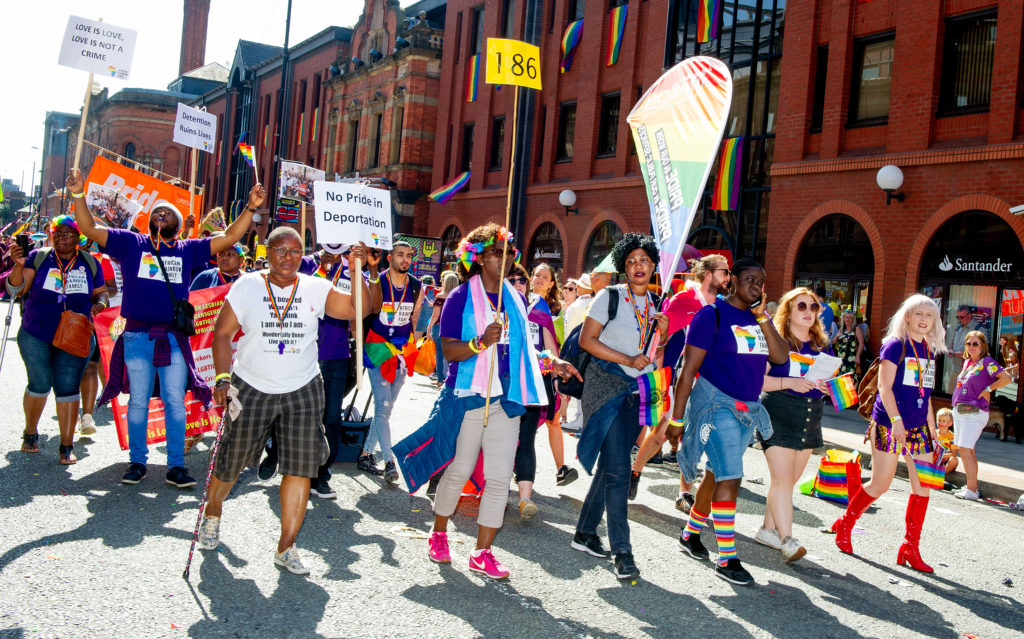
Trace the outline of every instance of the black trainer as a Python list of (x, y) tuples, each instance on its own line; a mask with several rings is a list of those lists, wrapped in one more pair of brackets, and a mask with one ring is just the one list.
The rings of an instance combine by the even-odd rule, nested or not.
[(556, 474), (556, 484), (559, 486), (564, 486), (570, 484), (578, 478), (578, 472), (575, 468), (571, 468), (565, 465), (563, 465)]
[(632, 553), (628, 553), (615, 554), (614, 561), (614, 573), (617, 578), (621, 580), (626, 579), (634, 579), (639, 577), (639, 571), (634, 561)]
[(133, 485), (137, 484), (145, 477), (147, 470), (145, 465), (140, 463), (130, 463), (127, 471), (122, 478), (121, 483), (126, 484)]
[(655, 453), (646, 463), (647, 465), (656, 464), (662, 464), (667, 462), (668, 460), (664, 457), (660, 451)]
[(679, 545), (681, 549), (692, 557), (699, 560), (709, 560), (710, 557), (709, 552), (700, 540), (700, 535), (696, 533), (690, 535), (686, 539), (682, 530), (679, 537)]
[(435, 496), (436, 492), (441, 476), (440, 474), (431, 477), (428, 483), (426, 491), (426, 495), (431, 498)]
[(571, 544), (571, 548), (588, 554), (595, 557), (606, 559), (610, 557), (610, 552), (604, 548), (599, 536), (595, 534), (589, 534), (576, 531)]
[(274, 477), (277, 473), (277, 468), (278, 464), (276, 455), (267, 454), (259, 465), (257, 473), (259, 479), (263, 481), (268, 481)]
[(372, 454), (361, 454), (357, 461), (357, 468), (362, 471), (378, 476), (384, 475), (384, 471), (377, 466), (375, 459)]
[(168, 472), (166, 476), (166, 483), (183, 489), (194, 487), (197, 483), (195, 479), (188, 474), (187, 470), (183, 467), (173, 467)]
[(323, 499), (335, 499), (337, 496), (336, 492), (332, 489), (327, 481), (314, 479), (311, 483), (310, 490), (310, 494)]
[(385, 465), (384, 476), (387, 483), (392, 484), (398, 484), (400, 477), (396, 465), (394, 461), (388, 461)]
[(755, 581), (747, 570), (743, 568), (738, 558), (735, 557), (728, 560), (725, 565), (717, 565), (715, 571), (716, 575), (725, 580), (737, 585), (750, 585)]
[(689, 514), (695, 502), (694, 496), (689, 492), (684, 492), (682, 496), (678, 497), (675, 501), (675, 508), (685, 513)]
[(628, 495), (628, 500), (632, 501), (636, 498), (637, 494), (640, 477), (640, 473), (631, 470)]

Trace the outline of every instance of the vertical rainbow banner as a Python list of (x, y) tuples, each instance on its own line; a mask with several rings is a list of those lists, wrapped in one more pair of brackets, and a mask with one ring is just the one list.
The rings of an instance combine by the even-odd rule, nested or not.
[(261, 152), (265, 155), (266, 154), (269, 138), (269, 123), (264, 125), (264, 130), (263, 135)]
[(650, 207), (652, 224), (661, 254), (660, 265), (661, 273), (673, 273), (682, 253), (689, 230), (702, 197), (709, 173), (721, 142), (731, 106), (733, 87), (731, 73), (725, 62), (712, 57), (696, 56), (682, 61), (664, 74), (644, 93), (627, 117), (638, 153)]
[(313, 114), (313, 117), (311, 127), (311, 133), (310, 142), (316, 142), (317, 135), (318, 131), (319, 113), (319, 107), (315, 107)]
[(698, 16), (697, 27), (697, 42), (702, 43), (708, 42), (718, 36), (718, 27), (721, 18), (722, 0), (698, 0), (697, 5)]
[(477, 99), (480, 74), (481, 53), (468, 58), (466, 84), (465, 93), (465, 102), (472, 102)]
[(572, 63), (574, 50), (581, 38), (584, 23), (584, 19), (582, 18), (573, 22), (568, 25), (561, 41), (561, 46), (563, 58), (560, 67), (560, 73), (565, 73), (569, 71)]
[(434, 200), (439, 204), (444, 204), (469, 182), (471, 173), (467, 171), (460, 174), (452, 181), (447, 184), (443, 185), (433, 192), (429, 194), (429, 198)]
[(712, 197), (710, 208), (719, 211), (738, 210), (742, 173), (743, 149), (743, 137), (727, 138), (723, 143), (718, 165), (718, 171)]
[(304, 142), (305, 122), (305, 114), (303, 111), (300, 116), (298, 127), (298, 134), (296, 140), (296, 144), (301, 144)]
[(637, 378), (639, 390), (639, 424), (653, 426), (658, 424), (660, 420), (668, 411), (671, 405), (671, 385), (672, 371), (670, 367), (664, 367)]
[(608, 51), (606, 62), (606, 66), (611, 66), (617, 63), (621, 47), (627, 16), (628, 4), (623, 4), (610, 9), (609, 16)]

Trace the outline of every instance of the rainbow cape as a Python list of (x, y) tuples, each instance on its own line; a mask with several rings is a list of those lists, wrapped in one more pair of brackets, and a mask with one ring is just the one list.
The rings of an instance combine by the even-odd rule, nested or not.
[(639, 390), (639, 424), (652, 426), (657, 425), (662, 417), (667, 413), (671, 405), (671, 391), (672, 371), (670, 367), (664, 367), (637, 378)]
[(406, 369), (408, 376), (412, 377), (418, 352), (414, 339), (409, 339), (400, 347), (372, 330), (368, 330), (364, 347), (364, 364), (369, 368), (379, 368), (382, 375), (389, 383), (394, 383), (398, 373), (398, 357), (404, 358), (406, 362)]
[(454, 194), (467, 185), (471, 175), (471, 171), (467, 171), (460, 174), (452, 181), (442, 186), (433, 192), (429, 194), (429, 198), (442, 205), (452, 198)]
[(617, 63), (623, 38), (624, 29), (626, 22), (628, 7), (626, 3), (610, 9), (609, 16), (608, 49), (606, 62), (606, 66), (611, 66)]
[(743, 149), (743, 137), (724, 139), (721, 150), (715, 186), (712, 194), (711, 209), (723, 211), (730, 210), (738, 210), (742, 171)]
[(944, 486), (945, 467), (941, 459), (934, 463), (923, 460), (914, 459), (914, 462), (918, 478), (922, 487), (937, 490), (942, 490)]
[(465, 91), (465, 103), (474, 102), (477, 98), (480, 73), (480, 66), (481, 54), (477, 54), (469, 58), (467, 62), (467, 73)]
[(858, 400), (858, 396), (856, 386), (853, 380), (852, 374), (848, 373), (847, 374), (827, 380), (827, 388), (835, 409), (838, 412), (857, 404)]
[(561, 41), (561, 45), (563, 57), (560, 66), (560, 73), (565, 73), (569, 71), (572, 63), (574, 50), (581, 38), (584, 20), (582, 18), (573, 22), (568, 25)]
[(254, 152), (252, 146), (239, 142), (238, 147), (241, 154), (246, 161), (250, 166), (254, 166), (255, 162), (254, 157)]
[(698, 17), (697, 28), (697, 42), (701, 43), (708, 42), (718, 36), (718, 27), (721, 18), (722, 0), (699, 0), (697, 4)]

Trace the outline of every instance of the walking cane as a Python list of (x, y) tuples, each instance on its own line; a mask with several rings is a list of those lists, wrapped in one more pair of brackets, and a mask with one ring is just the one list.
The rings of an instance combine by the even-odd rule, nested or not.
[(208, 474), (203, 494), (199, 506), (197, 518), (193, 533), (192, 540), (187, 562), (182, 577), (187, 581), (189, 577), (190, 566), (192, 561), (200, 527), (206, 503), (213, 470), (228, 410), (228, 406), (224, 406), (222, 415), (218, 425), (216, 435), (211, 452)]
[(3, 337), (2, 343), (0, 343), (0, 370), (2, 370), (3, 361), (10, 328), (12, 320), (14, 305), (14, 300), (13, 296), (9, 300), (9, 308), (5, 318)]

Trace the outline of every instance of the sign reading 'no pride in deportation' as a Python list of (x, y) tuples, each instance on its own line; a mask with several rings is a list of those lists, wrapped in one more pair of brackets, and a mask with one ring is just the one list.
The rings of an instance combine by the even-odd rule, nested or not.
[(104, 76), (128, 80), (137, 33), (133, 30), (75, 16), (70, 16), (61, 46), (58, 63), (62, 66), (78, 69)]
[(318, 181), (314, 183), (314, 197), (317, 239), (318, 243), (333, 243), (354, 244), (361, 241), (371, 248), (390, 250), (392, 246), (392, 211), (390, 191), (356, 184)]
[(214, 153), (217, 125), (217, 119), (214, 115), (178, 102), (173, 141), (177, 143), (211, 153)]

